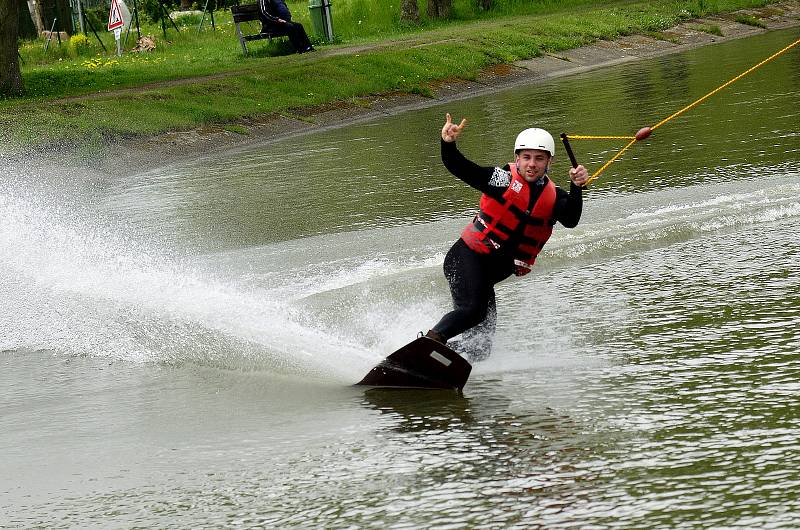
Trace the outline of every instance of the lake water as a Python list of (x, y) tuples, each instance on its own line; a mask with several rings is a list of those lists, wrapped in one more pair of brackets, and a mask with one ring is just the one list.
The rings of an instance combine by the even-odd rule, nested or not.
[[(585, 195), (584, 218), (576, 229), (557, 228), (532, 274), (497, 286), (499, 321), (495, 348), (488, 360), (477, 364), (463, 394), (439, 391), (380, 391), (351, 386), (377, 361), (435, 323), (451, 302), (440, 267), (445, 253), (474, 212), (479, 194), (448, 174), (439, 161), (439, 133), (445, 112), (470, 119), (459, 146), (468, 157), (487, 166), (507, 162), (516, 132), (534, 124), (556, 133), (628, 135), (669, 115), (794, 40), (799, 33), (793, 29), (614, 68), (171, 165), (125, 178), (80, 170), (30, 166), (0, 169), (0, 454), (0, 528), (202, 528), (207, 527), (394, 528), (800, 528), (800, 236), (800, 50), (793, 50), (664, 126), (612, 166)], [(594, 171), (621, 146), (619, 142), (575, 141), (579, 160)], [(566, 186), (566, 158), (560, 149), (551, 174), (557, 183)]]

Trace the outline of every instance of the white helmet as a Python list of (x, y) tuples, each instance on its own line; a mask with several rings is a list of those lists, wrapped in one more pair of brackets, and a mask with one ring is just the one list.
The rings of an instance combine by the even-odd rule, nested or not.
[(555, 155), (555, 145), (553, 137), (545, 130), (538, 128), (528, 128), (519, 133), (515, 142), (515, 153), (520, 150), (525, 149), (532, 149), (543, 150), (549, 152), (551, 157)]

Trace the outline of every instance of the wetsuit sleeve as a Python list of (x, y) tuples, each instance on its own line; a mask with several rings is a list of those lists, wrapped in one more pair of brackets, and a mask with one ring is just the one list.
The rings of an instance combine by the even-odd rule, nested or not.
[(580, 219), (582, 211), (582, 188), (570, 182), (570, 190), (569, 192), (557, 187), (556, 203), (554, 209), (554, 214), (557, 221), (567, 228), (574, 228), (578, 223)]
[(510, 182), (510, 178), (505, 182), (499, 182), (496, 173), (500, 168), (481, 166), (467, 159), (458, 149), (455, 142), (446, 142), (441, 139), (441, 156), (443, 164), (452, 174), (472, 187), (484, 193), (491, 195), (502, 194), (505, 190)]

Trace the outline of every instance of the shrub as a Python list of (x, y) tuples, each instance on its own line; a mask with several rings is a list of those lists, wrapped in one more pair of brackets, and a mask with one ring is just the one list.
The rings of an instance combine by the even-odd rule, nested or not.
[(84, 55), (92, 51), (92, 43), (86, 35), (81, 33), (77, 33), (71, 37), (69, 42), (69, 46), (72, 52), (76, 55)]

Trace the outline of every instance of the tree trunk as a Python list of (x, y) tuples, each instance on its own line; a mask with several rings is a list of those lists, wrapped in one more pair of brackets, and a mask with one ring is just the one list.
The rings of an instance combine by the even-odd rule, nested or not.
[(428, 18), (447, 18), (450, 16), (452, 9), (452, 0), (428, 0)]
[(417, 0), (401, 0), (401, 15), (400, 20), (404, 22), (419, 23), (419, 11), (417, 3)]
[(11, 96), (22, 95), (23, 87), (18, 57), (18, 0), (0, 0), (0, 96)]
[(58, 20), (56, 26), (56, 30), (64, 31), (71, 36), (74, 32), (72, 14), (72, 8), (68, 0), (55, 0), (54, 7), (54, 15)]
[(49, 30), (49, 28), (45, 28), (42, 16), (39, 2), (32, 0), (27, 0), (29, 10), (32, 20), (36, 27), (37, 34), (41, 34), (44, 30)]
[(18, 30), (18, 37), (21, 39), (32, 39), (38, 37), (38, 32), (31, 15), (28, 4), (26, 0), (18, 0), (17, 3), (18, 19), (19, 23)]

